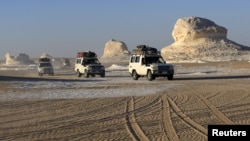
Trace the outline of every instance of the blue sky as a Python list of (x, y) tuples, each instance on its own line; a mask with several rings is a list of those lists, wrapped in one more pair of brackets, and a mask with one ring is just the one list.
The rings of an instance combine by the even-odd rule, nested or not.
[(95, 51), (100, 56), (103, 54), (105, 43), (111, 39), (115, 39), (125, 42), (131, 51), (137, 44), (146, 44), (160, 49), (174, 42), (171, 34), (175, 23), (178, 18), (193, 16), (201, 17), (209, 19), (213, 21), (217, 24), (228, 28), (228, 38), (242, 45), (250, 46), (250, 20), (249, 16), (250, 10), (250, 1), (246, 0), (235, 1), (209, 0), (211, 1), (197, 0), (119, 0), (0, 0), (0, 59), (4, 59), (7, 52), (14, 56), (20, 53), (25, 53), (31, 57), (40, 57), (42, 53), (47, 53), (54, 57), (75, 57), (78, 51)]

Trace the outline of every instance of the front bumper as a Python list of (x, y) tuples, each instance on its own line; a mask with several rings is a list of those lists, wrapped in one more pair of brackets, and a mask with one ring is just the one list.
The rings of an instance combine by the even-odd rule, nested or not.
[(157, 70), (153, 70), (152, 73), (154, 76), (166, 76), (173, 75), (174, 74), (174, 70), (163, 70), (161, 71)]
[(51, 69), (42, 69), (44, 70), (40, 70), (39, 73), (44, 74), (53, 74), (55, 72)]
[(101, 74), (105, 73), (105, 70), (88, 70), (88, 74)]

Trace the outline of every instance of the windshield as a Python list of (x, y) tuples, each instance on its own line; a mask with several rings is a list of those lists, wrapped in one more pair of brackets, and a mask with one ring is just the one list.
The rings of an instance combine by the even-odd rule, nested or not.
[(145, 62), (146, 64), (159, 63), (165, 63), (164, 59), (161, 57), (146, 57)]
[(88, 64), (99, 64), (99, 63), (98, 59), (94, 58), (96, 59), (85, 59), (83, 60), (83, 64), (87, 65)]
[(51, 67), (52, 66), (51, 63), (41, 63), (40, 62), (39, 67)]

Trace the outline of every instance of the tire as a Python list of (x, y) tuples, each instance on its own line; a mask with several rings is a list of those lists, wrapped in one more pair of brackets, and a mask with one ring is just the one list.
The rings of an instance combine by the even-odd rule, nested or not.
[(80, 70), (77, 70), (77, 77), (81, 77), (82, 74), (78, 71)]
[(138, 80), (139, 77), (136, 71), (134, 70), (133, 69), (132, 76), (134, 80)]
[(154, 77), (152, 73), (149, 69), (147, 72), (147, 78), (150, 82), (151, 81), (155, 79), (155, 75)]
[(174, 74), (170, 75), (167, 76), (168, 80), (173, 80), (173, 75)]
[(89, 77), (89, 73), (88, 75), (87, 70), (85, 70), (84, 74), (85, 78), (88, 78)]
[(100, 75), (101, 77), (105, 77), (105, 72)]

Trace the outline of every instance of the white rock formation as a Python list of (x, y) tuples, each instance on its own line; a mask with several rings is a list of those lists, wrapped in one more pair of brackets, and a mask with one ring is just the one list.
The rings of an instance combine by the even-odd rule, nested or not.
[(104, 52), (102, 58), (103, 59), (121, 59), (125, 57), (125, 58), (129, 56), (130, 53), (128, 49), (126, 44), (124, 42), (115, 40), (116, 39), (112, 39), (108, 41), (105, 45)]
[(5, 57), (6, 59), (6, 65), (22, 65), (33, 64), (35, 63), (31, 60), (30, 60), (28, 55), (23, 53), (21, 53), (16, 56), (11, 56), (10, 53), (6, 53)]
[(221, 26), (216, 25), (214, 22), (207, 19), (195, 17), (189, 17), (187, 18), (182, 18), (178, 19), (175, 25), (172, 33), (172, 37), (174, 38), (175, 42), (177, 42), (181, 44), (185, 44), (190, 43), (192, 44), (194, 40), (197, 40), (205, 38), (210, 38), (208, 37), (215, 38), (226, 38), (227, 34), (227, 29)]
[(172, 32), (172, 36), (175, 42), (168, 46), (162, 48), (161, 53), (165, 60), (174, 61), (190, 61), (194, 60), (211, 61), (217, 60), (218, 61), (239, 60), (246, 59), (250, 59), (249, 52), (250, 48), (236, 43), (232, 41), (227, 39), (227, 29), (214, 23), (213, 21), (204, 18), (196, 17), (187, 17), (178, 19), (174, 27)]

